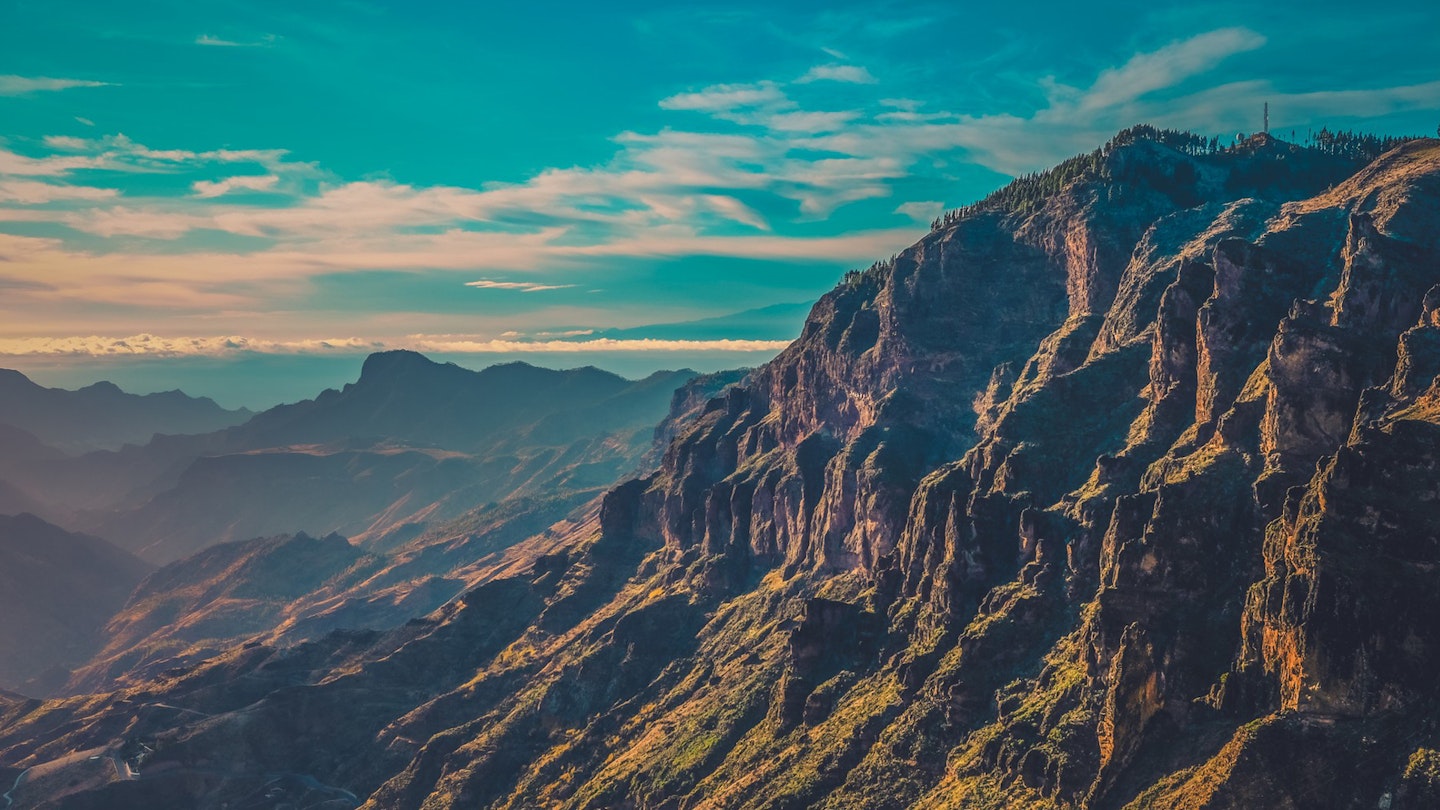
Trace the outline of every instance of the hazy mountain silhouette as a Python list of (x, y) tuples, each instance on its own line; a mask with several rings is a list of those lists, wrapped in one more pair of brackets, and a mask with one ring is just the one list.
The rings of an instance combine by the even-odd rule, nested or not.
[(358, 381), (306, 401), (274, 407), (233, 428), (198, 436), (166, 437), (146, 446), (39, 466), (37, 492), (53, 502), (81, 502), (75, 524), (159, 563), (175, 560), (215, 543), (301, 531), (322, 536), (336, 531), (366, 545), (392, 545), (484, 504), (517, 496), (597, 491), (634, 468), (651, 446), (654, 426), (666, 413), (674, 389), (695, 375), (691, 371), (659, 372), (636, 382), (591, 367), (560, 372), (516, 362), (476, 371), (434, 362), (414, 352), (375, 353), (365, 361)]
[(64, 684), (68, 668), (83, 662), (96, 652), (104, 626), (114, 612), (123, 605), (133, 589), (152, 567), (106, 542), (93, 537), (67, 532), (28, 513), (15, 516), (0, 515), (0, 685), (33, 694)]
[(157, 433), (188, 434), (208, 432), (241, 423), (252, 415), (247, 409), (225, 410), (208, 398), (192, 398), (179, 391), (140, 395), (125, 393), (110, 382), (99, 382), (74, 391), (40, 386), (18, 371), (0, 368), (0, 421), (31, 433), (47, 444), (70, 453), (103, 448), (114, 449), (126, 444), (143, 444)]

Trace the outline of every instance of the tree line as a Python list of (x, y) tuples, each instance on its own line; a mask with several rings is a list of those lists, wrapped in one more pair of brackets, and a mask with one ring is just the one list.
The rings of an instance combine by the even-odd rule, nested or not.
[[(1073, 182), (1080, 179), (1112, 180), (1109, 157), (1115, 150), (1142, 141), (1151, 141), (1192, 157), (1203, 157), (1244, 153), (1253, 139), (1238, 133), (1230, 144), (1223, 144), (1219, 137), (1207, 137), (1188, 131), (1162, 128), (1141, 124), (1123, 130), (1101, 147), (1089, 153), (1072, 157), (1046, 170), (1024, 174), (1005, 186), (974, 203), (947, 211), (931, 223), (932, 230), (941, 230), (970, 215), (982, 212), (1021, 213), (1032, 210)], [(1302, 148), (1347, 160), (1369, 162), (1390, 149), (1415, 138), (1384, 136), (1322, 128), (1319, 132), (1308, 132)]]

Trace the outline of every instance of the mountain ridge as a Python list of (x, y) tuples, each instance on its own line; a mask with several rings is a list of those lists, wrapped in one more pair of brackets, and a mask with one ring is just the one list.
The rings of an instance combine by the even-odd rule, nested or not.
[(104, 623), (151, 567), (99, 538), (67, 532), (33, 515), (24, 513), (13, 516), (0, 515), (0, 644), (7, 653), (0, 662), (0, 679), (9, 688), (25, 691), (47, 691), (63, 682), (67, 666), (78, 665), (95, 652)]
[[(475, 371), (433, 361), (415, 352), (374, 353), (364, 362), (358, 379), (340, 390), (328, 389), (312, 399), (271, 408), (240, 424), (209, 433), (159, 436), (145, 445), (40, 461), (11, 472), (10, 482), (28, 498), (16, 504), (40, 507), (53, 519), (143, 553), (159, 564), (173, 561), (210, 543), (305, 531), (320, 536), (336, 531), (362, 542), (438, 524), (476, 506), (512, 495), (533, 495), (548, 487), (566, 491), (599, 490), (633, 467), (650, 448), (650, 431), (666, 412), (672, 390), (696, 374), (688, 370), (657, 372), (634, 382), (592, 367), (558, 372), (517, 362)], [(11, 469), (0, 462), (0, 480)]]
[(207, 397), (191, 397), (178, 390), (142, 395), (129, 394), (106, 380), (74, 390), (42, 387), (17, 370), (0, 369), (0, 422), (25, 430), (48, 444), (74, 453), (98, 449), (116, 449), (122, 445), (147, 442), (154, 434), (167, 432), (179, 434), (205, 432), (236, 424), (252, 415), (248, 409), (226, 410)]

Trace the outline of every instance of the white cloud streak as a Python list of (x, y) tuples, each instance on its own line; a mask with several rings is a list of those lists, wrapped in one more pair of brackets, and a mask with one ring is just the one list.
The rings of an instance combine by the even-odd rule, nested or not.
[(0, 96), (17, 96), (40, 92), (58, 91), (77, 88), (93, 88), (110, 86), (110, 83), (89, 80), (43, 77), (28, 77), (16, 75), (0, 75)]
[(944, 212), (944, 205), (942, 201), (916, 201), (902, 204), (895, 209), (895, 213), (908, 217), (919, 223), (930, 223)]
[(195, 196), (204, 199), (210, 199), (238, 191), (264, 192), (273, 190), (281, 180), (276, 174), (264, 175), (239, 176), (227, 178), (217, 181), (196, 181), (192, 185)]
[(279, 38), (273, 34), (266, 34), (254, 40), (236, 40), (223, 38), (208, 34), (200, 34), (195, 40), (195, 44), (204, 46), (234, 48), (265, 47), (272, 46)]
[(535, 292), (574, 288), (575, 284), (545, 284), (530, 282), (507, 282), (488, 280), (476, 280), (478, 281), (467, 282), (465, 286), (482, 289), (489, 289), (510, 290), (524, 292)]
[(803, 84), (821, 81), (831, 81), (843, 83), (862, 84), (875, 84), (879, 81), (863, 66), (840, 64), (814, 66), (796, 81)]
[(0, 203), (16, 203), (24, 205), (41, 205), (63, 201), (91, 201), (108, 200), (118, 195), (118, 189), (62, 184), (56, 184), (24, 179), (0, 179)]
[(1076, 106), (1079, 111), (1091, 111), (1110, 108), (1130, 102), (1155, 91), (1171, 87), (1192, 76), (1210, 70), (1221, 61), (1231, 56), (1260, 48), (1266, 41), (1263, 36), (1244, 28), (1227, 28), (1210, 32), (1165, 46), (1153, 52), (1138, 54), (1119, 67), (1103, 71), (1094, 83), (1083, 95)]
[(792, 105), (778, 84), (770, 81), (753, 84), (724, 84), (711, 86), (699, 91), (679, 94), (662, 99), (658, 104), (662, 109), (710, 112), (727, 111), (744, 108), (748, 108)]

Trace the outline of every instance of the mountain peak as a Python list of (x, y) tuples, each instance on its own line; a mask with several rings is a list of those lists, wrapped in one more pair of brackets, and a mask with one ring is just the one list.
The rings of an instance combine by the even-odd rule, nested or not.
[(0, 368), (0, 385), (11, 386), (36, 386), (36, 384), (20, 371), (14, 369)]
[(105, 380), (101, 380), (77, 390), (84, 392), (90, 392), (109, 395), (120, 395), (126, 393), (119, 386), (112, 382)]
[(422, 354), (411, 350), (391, 350), (370, 354), (363, 363), (359, 383), (410, 373), (421, 372), (453, 364), (440, 364)]

